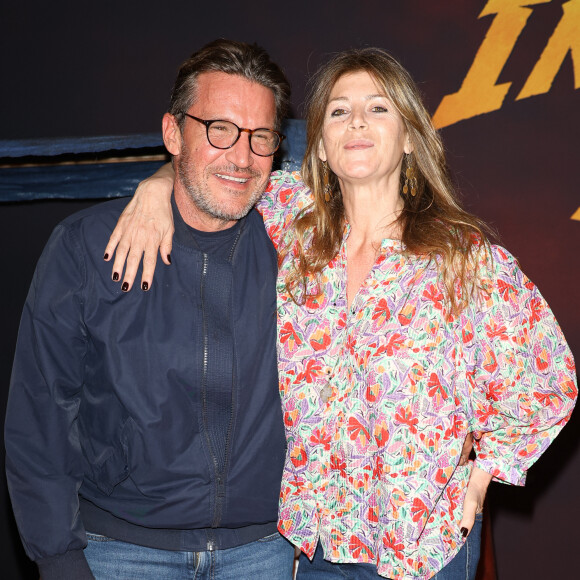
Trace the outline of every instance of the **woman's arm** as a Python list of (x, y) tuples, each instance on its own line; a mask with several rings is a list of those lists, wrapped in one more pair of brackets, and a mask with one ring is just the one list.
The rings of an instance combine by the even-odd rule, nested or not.
[(141, 280), (142, 290), (148, 290), (151, 286), (155, 269), (158, 249), (165, 264), (171, 264), (170, 254), (174, 229), (170, 200), (174, 182), (174, 172), (171, 164), (167, 163), (149, 178), (140, 183), (133, 198), (122, 213), (105, 249), (104, 258), (108, 262), (115, 252), (112, 277), (114, 281), (119, 281), (125, 264), (122, 291), (129, 291), (132, 287), (142, 256), (143, 258), (143, 272)]
[(529, 469), (569, 420), (577, 395), (576, 376), (573, 357), (551, 310), (533, 283), (524, 275), (515, 259), (503, 248), (493, 245), (490, 257), (481, 266), (481, 284), (477, 302), (462, 313), (462, 326), (472, 328), (463, 343), (473, 415), (469, 428), (483, 435), (475, 438), (476, 459), (467, 491), (461, 525), (469, 530), (476, 511), (481, 509), (489, 481), (493, 477), (514, 485), (523, 485)]

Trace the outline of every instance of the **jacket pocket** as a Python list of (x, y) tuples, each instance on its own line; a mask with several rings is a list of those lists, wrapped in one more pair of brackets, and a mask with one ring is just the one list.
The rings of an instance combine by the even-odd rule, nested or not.
[(107, 495), (111, 495), (115, 487), (129, 476), (129, 445), (134, 429), (134, 423), (130, 416), (125, 422), (122, 427), (118, 438), (105, 454), (100, 462), (94, 465), (93, 473), (95, 483), (100, 490)]

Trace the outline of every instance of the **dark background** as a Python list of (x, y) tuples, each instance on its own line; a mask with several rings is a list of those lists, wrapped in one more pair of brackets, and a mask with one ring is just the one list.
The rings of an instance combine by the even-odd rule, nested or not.
[[(444, 96), (458, 91), (496, 15), (477, 18), (488, 2), (481, 0), (434, 2), (430, 0), (336, 0), (332, 2), (295, 1), (209, 2), (150, 1), (48, 2), (33, 1), (5, 4), (0, 13), (0, 139), (116, 135), (158, 131), (178, 65), (193, 51), (217, 36), (260, 43), (283, 66), (293, 84), (293, 117), (301, 117), (307, 78), (329, 54), (348, 48), (373, 45), (389, 49), (410, 71), (423, 91), (428, 108), (433, 114)], [(574, 353), (580, 353), (580, 221), (570, 219), (580, 205), (578, 180), (580, 107), (580, 78), (574, 76), (572, 52), (567, 54), (548, 93), (521, 100), (515, 100), (562, 16), (562, 0), (537, 2), (497, 81), (512, 83), (501, 109), (442, 128), (450, 164), (467, 206), (499, 230), (501, 243), (520, 259), (523, 269), (541, 289), (558, 318)], [(576, 415), (530, 473), (524, 489), (493, 484), (489, 492), (498, 579), (574, 578), (580, 516), (580, 421)], [(3, 416), (19, 316), (37, 258), (53, 227), (65, 216), (92, 202), (51, 200), (0, 205), (0, 227), (3, 275), (0, 290), (3, 329), (0, 335), (0, 412)], [(3, 479), (0, 483), (0, 535), (4, 549), (0, 569), (3, 578), (36, 578), (35, 569), (22, 553)], [(497, 0), (491, 4), (505, 16), (507, 7), (520, 12), (514, 0)], [(575, 12), (576, 39), (580, 37), (580, 9)], [(566, 9), (580, 5), (580, 0), (570, 0)], [(577, 50), (575, 67), (580, 67), (580, 54)]]

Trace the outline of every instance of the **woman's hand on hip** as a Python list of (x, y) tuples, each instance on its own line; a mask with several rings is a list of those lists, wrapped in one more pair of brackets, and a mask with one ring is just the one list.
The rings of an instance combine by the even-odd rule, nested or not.
[(463, 506), (463, 515), (459, 525), (465, 538), (469, 534), (475, 522), (475, 516), (482, 511), (486, 494), (492, 475), (482, 470), (476, 466), (474, 466), (471, 473)]

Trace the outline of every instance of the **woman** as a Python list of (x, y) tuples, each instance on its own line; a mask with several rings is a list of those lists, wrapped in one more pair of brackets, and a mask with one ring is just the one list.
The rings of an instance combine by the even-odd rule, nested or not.
[[(568, 420), (577, 393), (573, 359), (549, 307), (506, 249), (489, 244), (481, 221), (460, 209), (447, 174), (442, 145), (408, 73), (382, 49), (365, 49), (339, 54), (315, 78), (307, 115), (307, 148), (301, 174), (275, 173), (259, 206), (268, 232), (279, 253), (278, 304), (279, 373), (288, 449), (281, 491), (279, 530), (312, 560), (301, 557), (298, 578), (379, 578), (472, 578), (475, 571), (464, 572), (470, 557), (462, 547), (481, 509), (490, 478), (522, 485), (527, 470)], [(476, 443), (476, 464), (460, 465), (461, 446), (470, 430), (485, 433)], [(168, 205), (164, 221), (171, 219)]]

